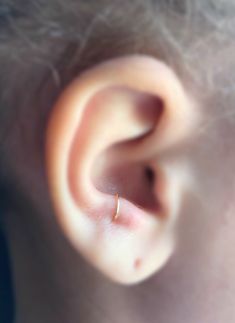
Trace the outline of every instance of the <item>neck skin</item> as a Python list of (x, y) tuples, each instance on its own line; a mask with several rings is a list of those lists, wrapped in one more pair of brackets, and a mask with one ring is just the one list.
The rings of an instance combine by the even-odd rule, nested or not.
[[(57, 225), (49, 214), (40, 218), (9, 212), (6, 217), (6, 228), (12, 261), (16, 299), (16, 323), (86, 322), (108, 323), (113, 322), (121, 323), (144, 322), (154, 323), (158, 321), (162, 323), (176, 323), (185, 322), (189, 323), (202, 322), (208, 323), (221, 322), (232, 323), (228, 316), (234, 319), (235, 312), (230, 300), (234, 300), (235, 291), (234, 262), (232, 258), (234, 239), (231, 228), (232, 223), (226, 223), (222, 231), (218, 232), (214, 228), (222, 223), (217, 223), (213, 227), (209, 220), (206, 226), (203, 222), (204, 232), (195, 215), (184, 217), (183, 228), (189, 228), (181, 232), (187, 232), (188, 236), (184, 236), (175, 255), (164, 269), (146, 281), (138, 285), (130, 287), (119, 286), (107, 280), (87, 264), (72, 248), (64, 239)], [(200, 242), (198, 238), (198, 230), (200, 230)], [(217, 240), (213, 238), (218, 234)], [(208, 235), (213, 242), (208, 240)], [(171, 308), (170, 312), (167, 308)]]

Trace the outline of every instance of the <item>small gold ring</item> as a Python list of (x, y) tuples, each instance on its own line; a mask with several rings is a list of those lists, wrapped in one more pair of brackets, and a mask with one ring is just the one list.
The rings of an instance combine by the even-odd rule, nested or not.
[(117, 219), (119, 215), (120, 205), (119, 195), (117, 192), (115, 195), (116, 207), (116, 209), (114, 214), (113, 217), (113, 221), (117, 220)]

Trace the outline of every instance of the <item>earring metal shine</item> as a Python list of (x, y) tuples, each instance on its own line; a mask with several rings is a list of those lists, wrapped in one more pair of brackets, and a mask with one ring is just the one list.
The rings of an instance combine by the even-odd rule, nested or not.
[(119, 216), (120, 205), (119, 194), (117, 193), (116, 192), (115, 197), (116, 207), (115, 212), (113, 216), (113, 221), (117, 220), (117, 219)]

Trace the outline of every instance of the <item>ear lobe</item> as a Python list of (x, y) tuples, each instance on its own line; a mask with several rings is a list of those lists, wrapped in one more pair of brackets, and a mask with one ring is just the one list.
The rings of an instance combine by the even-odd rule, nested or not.
[[(174, 225), (184, 186), (185, 177), (174, 176), (178, 170), (174, 170), (173, 165), (167, 173), (168, 162), (159, 163), (163, 151), (169, 150), (191, 134), (198, 120), (195, 106), (186, 94), (179, 80), (169, 67), (151, 57), (134, 55), (111, 60), (89, 70), (76, 79), (62, 94), (52, 112), (48, 127), (46, 153), (49, 188), (57, 217), (65, 234), (77, 250), (96, 267), (112, 279), (124, 283), (133, 283), (144, 279), (161, 267), (169, 257), (174, 247)], [(114, 196), (117, 192), (120, 196), (118, 218), (114, 220), (117, 204)], [(151, 168), (151, 173), (145, 172)]]

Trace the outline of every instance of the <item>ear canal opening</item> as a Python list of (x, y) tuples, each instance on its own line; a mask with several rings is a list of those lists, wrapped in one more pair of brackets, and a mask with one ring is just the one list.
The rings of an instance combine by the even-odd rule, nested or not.
[(148, 181), (150, 185), (153, 185), (155, 181), (155, 176), (154, 172), (151, 167), (147, 166), (145, 169), (145, 173)]

